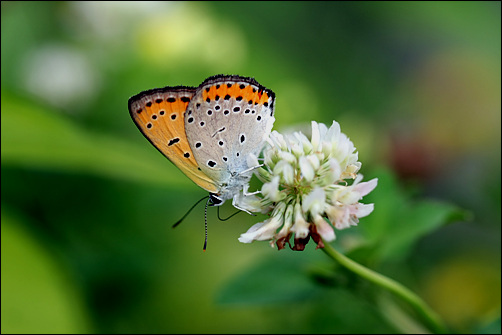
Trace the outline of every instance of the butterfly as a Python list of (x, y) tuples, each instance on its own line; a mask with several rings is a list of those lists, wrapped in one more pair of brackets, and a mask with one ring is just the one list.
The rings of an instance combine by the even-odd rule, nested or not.
[(256, 166), (249, 166), (249, 159), (253, 154), (256, 158), (262, 149), (270, 133), (275, 120), (274, 115), (275, 93), (259, 84), (255, 79), (236, 75), (215, 75), (204, 80), (198, 87), (180, 86), (170, 86), (144, 91), (130, 98), (128, 102), (129, 110), (132, 119), (143, 135), (166, 157), (197, 185), (209, 192), (209, 200), (212, 206), (219, 206), (231, 198), (234, 206), (240, 209), (236, 201), (240, 191), (246, 188)]

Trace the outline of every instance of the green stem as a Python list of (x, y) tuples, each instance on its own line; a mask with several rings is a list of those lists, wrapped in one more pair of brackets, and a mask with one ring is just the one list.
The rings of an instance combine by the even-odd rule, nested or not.
[(442, 321), (436, 313), (419, 297), (407, 288), (399, 283), (365, 267), (355, 262), (337, 251), (328, 243), (324, 242), (324, 248), (321, 249), (333, 259), (346, 268), (362, 277), (388, 290), (408, 302), (423, 319), (424, 321), (431, 330), (436, 333), (446, 333), (446, 329)]

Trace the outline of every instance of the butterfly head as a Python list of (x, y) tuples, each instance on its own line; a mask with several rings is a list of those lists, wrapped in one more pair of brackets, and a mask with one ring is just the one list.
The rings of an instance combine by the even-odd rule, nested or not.
[(243, 173), (232, 173), (228, 179), (223, 183), (219, 185), (219, 193), (211, 193), (216, 197), (220, 200), (221, 203), (213, 202), (214, 205), (218, 206), (223, 204), (227, 200), (232, 199), (242, 191), (244, 187), (248, 184), (251, 178), (251, 172), (247, 171), (249, 172)]

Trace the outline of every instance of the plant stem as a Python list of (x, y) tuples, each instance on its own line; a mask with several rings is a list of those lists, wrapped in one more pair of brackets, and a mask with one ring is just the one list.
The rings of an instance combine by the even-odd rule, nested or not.
[(324, 242), (324, 248), (321, 249), (330, 257), (346, 268), (364, 278), (388, 290), (408, 302), (421, 317), (428, 327), (435, 333), (446, 333), (446, 329), (442, 321), (436, 313), (419, 297), (407, 288), (401, 284), (374, 271), (367, 268), (343, 255), (337, 251), (328, 243)]

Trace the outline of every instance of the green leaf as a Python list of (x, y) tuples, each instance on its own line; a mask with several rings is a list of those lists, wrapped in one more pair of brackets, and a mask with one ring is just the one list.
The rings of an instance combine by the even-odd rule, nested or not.
[[(107, 178), (114, 178), (158, 185), (183, 186), (189, 184), (189, 179), (181, 177), (181, 172), (158, 152), (145, 140), (141, 146), (116, 137), (110, 134), (101, 134), (89, 131), (74, 121), (52, 110), (29, 101), (17, 98), (8, 92), (2, 91), (1, 108), (1, 132), (2, 148), (1, 153), (2, 165), (52, 170), (62, 172), (83, 173), (96, 175)], [(124, 110), (124, 117), (129, 118), (128, 111)]]
[(271, 257), (257, 264), (235, 278), (223, 288), (219, 295), (218, 299), (218, 303), (245, 305), (292, 302), (305, 300), (316, 293), (317, 286), (314, 281), (310, 279), (306, 271), (301, 262), (294, 263), (292, 259), (287, 260), (288, 258), (279, 260), (277, 257)]
[(379, 181), (377, 188), (364, 199), (364, 203), (375, 203), (374, 212), (360, 223), (359, 227), (366, 240), (365, 248), (369, 248), (368, 252), (373, 260), (397, 260), (405, 258), (418, 240), (445, 225), (451, 222), (465, 220), (471, 218), (469, 213), (450, 203), (426, 199), (420, 200), (414, 200), (400, 188), (394, 176), (389, 171), (383, 170), (377, 173)]
[[(254, 265), (225, 284), (217, 298), (218, 303), (237, 307), (272, 305), (280, 305), (280, 308), (271, 308), (269, 318), (274, 318), (275, 312), (280, 320), (284, 320), (283, 313), (288, 314), (287, 320), (279, 325), (279, 332), (288, 333), (366, 333), (370, 332), (383, 333), (391, 333), (395, 332), (384, 319), (378, 309), (371, 302), (367, 301), (367, 296), (354, 289), (354, 283), (350, 281), (351, 276), (342, 268), (336, 267), (336, 272), (332, 272), (333, 267), (325, 260), (322, 252), (313, 248), (300, 252), (283, 250)], [(359, 320), (366, 320), (362, 324)], [(330, 271), (325, 270), (330, 267)]]
[(401, 259), (407, 255), (418, 240), (448, 223), (464, 218), (463, 212), (457, 207), (448, 203), (425, 200), (407, 206), (406, 210), (401, 213), (400, 217), (396, 217), (394, 222), (396, 223), (389, 232), (380, 242), (380, 246), (376, 251), (382, 259)]

